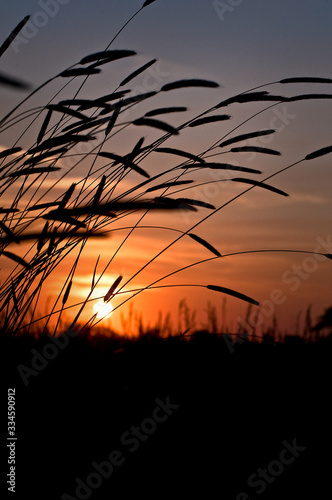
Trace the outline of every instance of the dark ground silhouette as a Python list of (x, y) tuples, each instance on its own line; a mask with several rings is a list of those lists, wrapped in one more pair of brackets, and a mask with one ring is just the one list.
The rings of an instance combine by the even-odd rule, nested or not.
[[(199, 332), (188, 341), (178, 338), (163, 339), (151, 338), (128, 342), (103, 338), (73, 337), (61, 350), (47, 337), (38, 341), (31, 338), (1, 338), (3, 362), (10, 366), (9, 385), (16, 388), (17, 422), (17, 446), (16, 498), (52, 499), (69, 498), (128, 498), (140, 494), (147, 498), (185, 498), (196, 492), (208, 499), (287, 499), (302, 498), (305, 492), (309, 498), (323, 498), (329, 491), (331, 436), (330, 395), (332, 336), (307, 344), (299, 338), (286, 338), (284, 343), (231, 342), (229, 338)], [(41, 356), (49, 358), (44, 367)], [(30, 373), (32, 366), (39, 369)]]

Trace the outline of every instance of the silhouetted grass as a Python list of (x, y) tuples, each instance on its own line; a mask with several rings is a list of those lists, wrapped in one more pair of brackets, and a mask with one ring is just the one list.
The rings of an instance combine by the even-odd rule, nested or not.
[[(29, 335), (0, 338), (1, 351), (11, 363), (8, 378), (17, 389), (18, 399), (17, 425), (19, 436), (17, 495), (20, 499), (32, 490), (35, 498), (59, 499), (65, 493), (75, 497), (76, 477), (84, 480), (94, 469), (91, 464), (106, 461), (112, 449), (124, 453), (125, 461), (93, 494), (93, 498), (144, 493), (147, 498), (154, 498), (156, 491), (162, 490), (163, 494), (192, 494), (200, 490), (210, 498), (217, 489), (219, 495), (231, 498), (248, 489), (247, 480), (251, 474), (278, 458), (284, 439), (306, 448), (305, 452), (267, 489), (266, 498), (294, 498), (294, 493), (322, 494), (327, 486), (329, 475), (325, 451), (331, 445), (329, 403), (328, 392), (330, 376), (331, 336), (316, 342), (305, 342), (303, 337), (291, 337), (276, 343), (236, 339), (201, 331), (193, 335), (159, 338), (151, 332), (134, 339), (112, 335), (108, 337), (96, 327), (82, 336), (75, 337), (52, 359), (47, 358), (54, 350), (53, 336), (42, 335), (36, 339)], [(121, 441), (122, 434), (151, 416), (157, 398), (180, 406), (173, 415), (142, 442), (135, 453), (130, 453)], [(17, 370), (18, 366), (30, 368), (34, 357), (38, 360), (38, 370), (29, 374), (25, 388)]]
[[(50, 328), (52, 316), (56, 317), (55, 335), (64, 312), (73, 307), (67, 304), (75, 287), (75, 274), (78, 262), (84, 258), (86, 242), (93, 237), (104, 238), (112, 232), (114, 224), (136, 215), (136, 221), (123, 241), (131, 241), (130, 236), (140, 227), (145, 216), (156, 209), (163, 219), (169, 210), (180, 212), (208, 210), (208, 215), (202, 214), (199, 220), (182, 231), (167, 225), (167, 229), (178, 233), (174, 240), (151, 258), (132, 276), (123, 276), (112, 285), (104, 301), (111, 301), (115, 296), (122, 298), (115, 311), (147, 289), (165, 287), (161, 283), (165, 278), (210, 260), (192, 263), (171, 273), (163, 275), (139, 288), (130, 288), (129, 283), (180, 240), (188, 236), (216, 258), (225, 258), (211, 241), (207, 241), (194, 232), (199, 225), (254, 188), (268, 190), (275, 195), (289, 196), (286, 192), (266, 182), (281, 173), (304, 161), (331, 153), (331, 145), (313, 152), (259, 181), (251, 177), (231, 177), (237, 171), (252, 175), (262, 174), (259, 170), (227, 163), (207, 160), (226, 153), (239, 154), (247, 152), (279, 156), (279, 151), (242, 143), (261, 137), (274, 134), (276, 130), (266, 129), (238, 134), (238, 129), (259, 114), (282, 103), (303, 100), (330, 99), (332, 94), (315, 93), (283, 96), (259, 89), (273, 85), (292, 86), (309, 82), (317, 85), (330, 84), (332, 80), (318, 77), (289, 78), (251, 89), (226, 99), (177, 126), (160, 119), (160, 115), (183, 115), (187, 107), (162, 106), (163, 93), (175, 92), (179, 89), (196, 88), (205, 91), (218, 88), (218, 82), (200, 79), (185, 79), (164, 83), (158, 91), (137, 93), (125, 87), (155, 64), (156, 60), (152, 59), (129, 74), (107, 95), (82, 99), (79, 95), (88, 78), (95, 78), (103, 69), (99, 67), (136, 55), (135, 50), (114, 50), (110, 48), (117, 34), (105, 49), (81, 58), (79, 62), (60, 72), (35, 89), (0, 121), (0, 133), (11, 129), (18, 137), (7, 150), (0, 152), (0, 193), (3, 200), (0, 241), (2, 258), (9, 259), (15, 266), (1, 282), (0, 299), (4, 331), (13, 333), (34, 327), (40, 316), (39, 307), (45, 284), (55, 276), (57, 267), (72, 255), (77, 255), (64, 283), (59, 284), (58, 294), (44, 324), (44, 331)], [(214, 126), (221, 122), (231, 123), (231, 115), (212, 114), (217, 110), (236, 103), (265, 105), (266, 101), (270, 104), (236, 127), (230, 126), (215, 143), (199, 153), (164, 146), (170, 138), (192, 128)], [(202, 185), (201, 178), (209, 169), (225, 171), (230, 177), (206, 182), (230, 181), (250, 186), (217, 208), (205, 200), (174, 196)], [(102, 271), (97, 273), (98, 259), (94, 270), (91, 289), (84, 301), (77, 305), (78, 310), (71, 326), (77, 325), (86, 307), (92, 300), (92, 293), (98, 290), (98, 284), (122, 247), (121, 243)], [(144, 163), (154, 152), (180, 157), (184, 160), (157, 173), (151, 173)], [(224, 287), (222, 283), (198, 283), (191, 285), (182, 285), (201, 287), (258, 305), (257, 300), (239, 291)], [(51, 83), (59, 86), (54, 96), (34, 109), (23, 109), (32, 97)], [(55, 194), (67, 176), (74, 173), (78, 176), (83, 162), (90, 164), (88, 171), (60, 195)], [(146, 135), (131, 146), (126, 139), (128, 131), (141, 127)], [(28, 16), (16, 27), (0, 49), (0, 57), (27, 21)], [(28, 147), (19, 146), (31, 130), (36, 138)], [(72, 98), (62, 98), (68, 84), (77, 87)], [(83, 328), (88, 329), (102, 321), (94, 314)], [(80, 155), (74, 148), (85, 143), (91, 150)], [(21, 254), (18, 243), (32, 241), (30, 248)], [(121, 136), (128, 152), (118, 152), (117, 141)], [(140, 115), (140, 106), (151, 103), (153, 108)], [(157, 139), (149, 139), (149, 130), (154, 134), (161, 133)], [(145, 2), (132, 19), (152, 2)], [(46, 180), (51, 182), (50, 187), (44, 188)], [(286, 253), (288, 249), (270, 249)], [(72, 166), (63, 167), (69, 159)], [(57, 171), (58, 178), (50, 177)], [(159, 190), (158, 196), (150, 195)]]

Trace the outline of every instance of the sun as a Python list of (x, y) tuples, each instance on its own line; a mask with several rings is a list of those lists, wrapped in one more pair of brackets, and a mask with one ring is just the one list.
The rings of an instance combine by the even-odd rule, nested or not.
[(109, 303), (105, 303), (103, 300), (96, 302), (93, 307), (94, 314), (96, 314), (97, 318), (102, 319), (109, 314), (112, 313), (113, 309), (112, 305)]

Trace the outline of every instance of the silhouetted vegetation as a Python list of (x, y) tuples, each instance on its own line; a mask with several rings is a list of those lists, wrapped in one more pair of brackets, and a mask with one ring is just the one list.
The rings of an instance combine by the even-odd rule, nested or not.
[[(94, 470), (92, 463), (106, 461), (112, 450), (120, 450), (125, 460), (93, 493), (92, 499), (142, 494), (147, 498), (155, 498), (156, 493), (180, 496), (198, 491), (211, 499), (217, 490), (219, 497), (235, 498), (242, 491), (255, 492), (257, 488), (248, 488), (247, 479), (256, 470), (278, 457), (284, 440), (307, 448), (302, 456), (268, 487), (265, 497), (290, 499), (307, 491), (314, 495), (323, 492), (329, 477), (329, 465), (325, 455), (331, 444), (330, 421), (329, 389), (331, 374), (332, 335), (328, 335), (315, 342), (292, 336), (279, 343), (268, 337), (258, 342), (242, 336), (221, 335), (200, 331), (192, 335), (163, 338), (152, 334), (133, 339), (123, 337), (87, 334), (71, 337), (57, 348), (53, 336), (34, 338), (30, 335), (1, 338), (1, 351), (12, 368), (8, 378), (17, 389), (19, 446), (18, 461), (18, 498), (23, 498), (27, 491), (33, 491), (34, 498), (60, 498), (65, 492), (75, 497), (76, 477), (84, 479)], [(132, 452), (121, 441), (122, 434), (151, 416), (158, 398), (179, 406), (166, 422), (162, 423)]]

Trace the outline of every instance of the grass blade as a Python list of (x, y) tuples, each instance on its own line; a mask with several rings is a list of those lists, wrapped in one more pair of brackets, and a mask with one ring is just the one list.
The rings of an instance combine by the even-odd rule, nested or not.
[(106, 152), (101, 152), (97, 155), (113, 160), (114, 160), (122, 164), (127, 168), (129, 168), (135, 171), (143, 176), (150, 179), (150, 175), (144, 170), (136, 164), (129, 160), (125, 157), (120, 155), (115, 154)]
[(45, 209), (55, 207), (53, 206), (57, 206), (57, 208), (60, 204), (60, 202), (45, 202), (47, 203), (42, 203), (34, 205), (31, 207), (26, 208), (27, 211), (32, 211)]
[(163, 208), (176, 209), (187, 210), (195, 212), (198, 211), (194, 207), (187, 203), (185, 203), (183, 198), (173, 199), (175, 198), (170, 198), (162, 196), (163, 197), (158, 197), (154, 198), (154, 201), (158, 204), (160, 204), (160, 208), (165, 207)]
[(60, 240), (76, 238), (82, 238), (99, 237), (106, 238), (108, 234), (101, 232), (94, 232), (88, 231), (82, 232), (70, 230), (71, 231), (61, 232), (54, 231), (48, 233), (47, 231), (48, 225), (47, 221), (42, 232), (43, 233), (31, 233), (16, 235), (11, 236), (13, 237), (1, 237), (0, 242), (5, 243), (17, 242), (38, 241), (37, 246), (37, 254), (49, 238), (54, 240), (56, 236)]
[(99, 203), (107, 178), (104, 174), (99, 184), (95, 195), (93, 199), (93, 203), (94, 205)]
[(188, 79), (186, 80), (181, 80), (166, 84), (161, 89), (161, 91), (165, 92), (177, 89), (192, 87), (218, 88), (219, 84), (215, 82), (206, 80), (198, 79)]
[(164, 108), (159, 108), (148, 112), (143, 116), (148, 117), (152, 117), (157, 115), (170, 113), (179, 112), (183, 112), (187, 111), (187, 108), (185, 107), (166, 107)]
[(18, 239), (16, 238), (14, 234), (4, 223), (0, 221), (0, 229), (4, 232), (5, 232), (7, 236), (12, 241), (16, 241), (14, 242), (18, 243)]
[(220, 102), (216, 107), (215, 105), (215, 109), (219, 109), (219, 108), (228, 106), (228, 105), (233, 103), (257, 101), (260, 100), (270, 94), (266, 91), (260, 91), (258, 92), (244, 93), (238, 94), (232, 97)]
[(204, 202), (200, 200), (185, 198), (180, 198), (181, 201), (187, 204), (195, 206), (202, 207), (215, 210), (215, 206), (206, 202)]
[(289, 102), (292, 102), (304, 100), (323, 99), (332, 99), (332, 94), (316, 94), (310, 93), (312, 94), (304, 94), (291, 97), (287, 98), (288, 103)]
[(18, 147), (14, 147), (12, 148), (6, 149), (0, 152), (0, 159), (4, 158), (8, 156), (16, 153), (22, 151), (22, 148)]
[(93, 107), (95, 101), (90, 99), (64, 99), (66, 100), (61, 100), (58, 104), (61, 106), (76, 106), (84, 108), (87, 107), (85, 108)]
[(37, 156), (32, 157), (26, 160), (23, 164), (24, 165), (33, 165), (43, 161), (44, 160), (49, 159), (53, 161), (55, 159), (51, 157), (53, 157), (58, 154), (62, 154), (66, 152), (67, 152), (67, 147), (63, 147), (49, 152), (47, 152), (43, 153)]
[(146, 190), (146, 193), (161, 189), (165, 189), (170, 187), (188, 184), (190, 184), (195, 181), (191, 180), (185, 180), (183, 181), (165, 182), (165, 183), (154, 186), (151, 187)]
[[(134, 147), (132, 151), (124, 156), (125, 159), (129, 161), (133, 161), (145, 148), (141, 148), (142, 144), (143, 145), (145, 139), (143, 136), (137, 143)], [(115, 161), (113, 165), (114, 166), (122, 162)]]
[(292, 83), (332, 83), (332, 79), (328, 78), (314, 77), (295, 77), (291, 78), (288, 78), (280, 80), (279, 83), (283, 84)]
[(156, 148), (155, 151), (157, 152), (171, 154), (187, 158), (195, 161), (201, 163), (205, 163), (205, 160), (191, 153), (177, 149), (173, 148)]
[(46, 167), (38, 167), (22, 169), (15, 172), (12, 172), (5, 175), (5, 177), (7, 177), (16, 178), (21, 176), (26, 175), (36, 174), (53, 172), (61, 170), (61, 168), (59, 167), (52, 167), (48, 166)]
[(121, 274), (114, 282), (107, 293), (104, 297), (104, 301), (105, 303), (109, 301), (112, 297), (116, 289), (120, 283), (122, 281), (123, 277)]
[(81, 59), (80, 64), (84, 65), (85, 64), (103, 60), (103, 59), (107, 59), (109, 62), (123, 58), (136, 55), (137, 54), (135, 51), (129, 50), (110, 50), (106, 51), (103, 51), (88, 55)]
[[(156, 91), (152, 91), (150, 92), (149, 92), (130, 97), (126, 98), (121, 101), (121, 106), (123, 107), (129, 105), (134, 104), (154, 96), (158, 93)], [(116, 105), (111, 106), (111, 110), (114, 110), (118, 105), (119, 104), (114, 104)], [(104, 115), (104, 112), (99, 113)]]
[(122, 99), (124, 96), (130, 92), (132, 91), (128, 90), (121, 90), (123, 91), (114, 92), (110, 94), (105, 94), (107, 95), (98, 98), (92, 101), (95, 105), (101, 105), (118, 99)]
[(243, 294), (228, 288), (218, 286), (214, 285), (207, 285), (206, 287), (207, 289), (223, 293), (228, 295), (233, 296), (242, 300), (258, 306), (259, 306), (259, 302)]
[(231, 180), (231, 181), (244, 183), (263, 188), (283, 196), (289, 196), (287, 193), (272, 186), (265, 184), (265, 183), (249, 179), (243, 178), (234, 178), (229, 180)]
[(257, 131), (240, 135), (229, 139), (224, 141), (219, 144), (219, 147), (224, 147), (234, 143), (254, 138), (272, 134), (273, 133), (275, 133), (275, 130), (271, 129), (266, 129), (268, 130)]
[(277, 95), (271, 95), (266, 91), (260, 91), (262, 92), (257, 92), (245, 93), (234, 96), (221, 102), (213, 108), (218, 109), (222, 107), (225, 107), (231, 104), (236, 103), (246, 103), (250, 102), (269, 101), (275, 101), (279, 102), (288, 101), (288, 98), (283, 96)]
[(72, 133), (78, 133), (82, 132), (91, 128), (97, 127), (109, 121), (109, 118), (105, 117), (106, 118), (96, 119), (88, 119), (85, 123), (81, 124), (81, 122), (76, 122), (73, 124), (69, 125), (62, 129), (64, 133), (70, 130), (71, 130)]
[(267, 148), (262, 147), (250, 146), (246, 146), (242, 147), (236, 147), (231, 149), (231, 152), (254, 152), (271, 155), (280, 156), (281, 154), (279, 151)]
[(139, 126), (148, 126), (160, 129), (164, 131), (173, 135), (178, 135), (179, 133), (177, 129), (170, 125), (162, 121), (149, 118), (145, 118), (143, 117), (133, 121), (133, 124)]
[(65, 305), (67, 301), (71, 290), (72, 284), (72, 279), (71, 279), (65, 291), (64, 295), (62, 299), (62, 304)]
[(0, 214), (6, 214), (15, 213), (19, 212), (19, 210), (15, 208), (6, 208), (0, 207)]
[(2, 255), (3, 255), (18, 263), (27, 269), (30, 269), (31, 267), (25, 260), (13, 253), (9, 251), (2, 251)]
[(86, 224), (66, 214), (68, 213), (63, 211), (57, 210), (53, 210), (50, 212), (42, 216), (45, 219), (50, 220), (54, 220), (62, 222), (67, 224), (76, 226), (82, 228), (86, 228)]
[(152, 60), (142, 66), (129, 75), (120, 83), (119, 87), (121, 87), (127, 84), (128, 83), (137, 76), (146, 70), (151, 66), (158, 60), (156, 59), (152, 59)]
[(105, 138), (107, 137), (113, 128), (120, 113), (121, 107), (122, 106), (118, 106), (114, 111), (109, 121), (105, 131)]
[[(110, 102), (111, 102), (115, 100), (121, 99), (131, 90), (124, 90), (124, 91), (113, 93), (115, 94), (109, 94), (103, 97), (97, 99), (92, 102), (94, 102), (94, 106), (104, 106), (104, 107)], [(119, 106), (119, 105), (123, 106), (123, 101), (117, 101), (119, 102), (115, 104), (112, 109), (115, 109), (114, 106)], [(133, 99), (134, 97), (130, 98), (127, 99)]]
[(52, 115), (52, 111), (50, 109), (47, 113), (40, 130), (37, 139), (37, 144), (40, 144), (44, 136), (50, 121)]
[(145, 139), (143, 136), (142, 138), (140, 138), (136, 145), (135, 145), (133, 149), (126, 157), (131, 161), (143, 150), (141, 149)]
[(59, 209), (63, 209), (66, 205), (70, 199), (75, 189), (76, 185), (76, 183), (72, 183), (64, 195), (60, 203), (59, 204)]
[(49, 149), (65, 144), (75, 143), (82, 142), (87, 142), (95, 139), (96, 138), (88, 134), (84, 135), (72, 134), (65, 134), (57, 137), (52, 137), (54, 138), (47, 139), (37, 146), (32, 148), (27, 152), (30, 154), (34, 154), (41, 151), (45, 149)]
[(63, 114), (67, 114), (79, 119), (83, 121), (87, 121), (89, 118), (83, 114), (68, 107), (57, 104), (50, 104), (46, 106), (45, 107), (45, 108), (50, 110), (59, 112)]
[(89, 109), (93, 107), (98, 107), (96, 108), (104, 107), (104, 108), (107, 106), (106, 110), (108, 107), (107, 103), (123, 98), (130, 90), (125, 90), (120, 92), (115, 92), (93, 100), (78, 100), (82, 104), (80, 104), (78, 109), (81, 110)]
[(49, 240), (48, 248), (47, 249), (47, 253), (49, 257), (51, 255), (53, 250), (56, 246), (55, 240), (57, 235), (57, 229), (54, 230)]
[(98, 69), (92, 67), (88, 68), (79, 68), (69, 69), (64, 71), (59, 74), (59, 76), (64, 78), (80, 76), (88, 76), (94, 74), (99, 74), (102, 70)]
[[(41, 250), (43, 246), (46, 241), (46, 237), (48, 230), (49, 225), (48, 220), (45, 224), (41, 234), (40, 234), (38, 238), (37, 248), (37, 252), (38, 254)], [(35, 239), (34, 237), (33, 239)]]
[(305, 160), (309, 160), (320, 157), (324, 155), (328, 154), (332, 152), (332, 146), (328, 146), (315, 151), (309, 154), (305, 157)]
[(9, 47), (18, 34), (29, 20), (31, 15), (27, 15), (29, 16), (24, 17), (20, 23), (15, 27), (7, 38), (0, 47), (0, 58), (3, 54)]
[(151, 4), (155, 2), (157, 0), (146, 0), (143, 5), (142, 8), (142, 9)]
[(204, 124), (218, 122), (228, 120), (232, 117), (229, 115), (218, 115), (216, 116), (206, 117), (198, 119), (194, 121), (189, 124), (189, 127), (196, 127)]
[[(261, 171), (247, 167), (245, 167), (224, 163), (210, 163), (206, 162), (198, 167), (203, 169), (206, 168), (217, 170), (227, 170), (244, 172), (246, 173), (259, 174), (262, 172)], [(191, 167), (191, 165), (187, 166), (181, 167), (182, 169), (186, 169)]]
[(11, 283), (11, 289), (12, 295), (14, 306), (17, 316), (20, 314), (18, 301), (16, 296), (15, 287), (13, 281)]
[(207, 241), (193, 233), (188, 233), (188, 236), (195, 240), (195, 241), (199, 243), (210, 251), (215, 255), (219, 257), (221, 257), (221, 255), (219, 251), (209, 243)]
[(18, 88), (23, 89), (27, 89), (30, 87), (27, 83), (20, 80), (7, 75), (5, 75), (2, 73), (0, 73), (0, 84)]
[(59, 102), (59, 105), (64, 106), (77, 106), (81, 109), (88, 109), (94, 107), (98, 107), (110, 101), (122, 98), (126, 94), (131, 90), (124, 90), (119, 92), (115, 92), (111, 94), (106, 95), (96, 99), (66, 99)]

